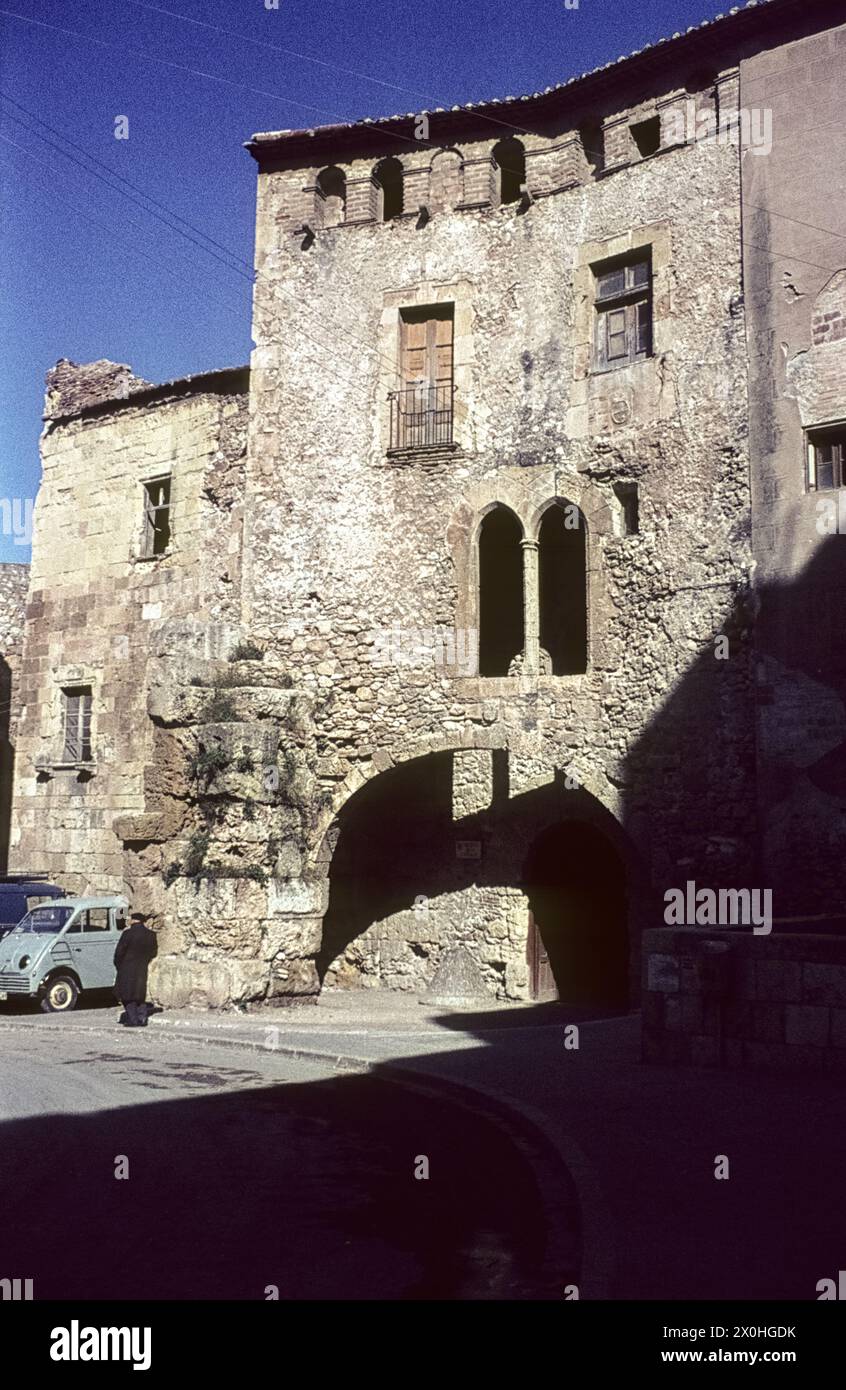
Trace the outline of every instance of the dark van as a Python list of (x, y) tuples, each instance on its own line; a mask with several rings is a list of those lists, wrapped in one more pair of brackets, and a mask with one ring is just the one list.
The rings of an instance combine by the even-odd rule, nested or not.
[(51, 901), (65, 896), (64, 890), (54, 884), (35, 877), (20, 875), (9, 875), (0, 877), (0, 939), (10, 932), (26, 915), (32, 908), (44, 902)]

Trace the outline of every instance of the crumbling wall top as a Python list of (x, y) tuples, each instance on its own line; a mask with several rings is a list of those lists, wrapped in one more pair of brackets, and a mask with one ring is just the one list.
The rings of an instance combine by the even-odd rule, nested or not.
[(86, 415), (104, 413), (131, 404), (145, 404), (195, 394), (247, 395), (249, 388), (249, 366), (221, 368), (161, 383), (152, 383), (135, 375), (127, 364), (117, 364), (104, 359), (92, 363), (78, 364), (68, 359), (62, 359), (47, 373), (44, 418), (51, 423)]
[(106, 359), (80, 365), (63, 357), (47, 373), (44, 418), (50, 420), (76, 415), (88, 408), (114, 400), (126, 399), (129, 395), (149, 388), (150, 383), (135, 376), (128, 365), (114, 363)]

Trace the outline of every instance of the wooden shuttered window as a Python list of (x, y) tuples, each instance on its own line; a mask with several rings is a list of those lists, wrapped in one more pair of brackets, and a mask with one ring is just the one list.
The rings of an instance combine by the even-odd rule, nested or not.
[(400, 311), (400, 389), (390, 394), (390, 449), (422, 449), (437, 445), (450, 445), (453, 438), (453, 306), (449, 304), (434, 304), (428, 309), (404, 309)]
[(401, 321), (401, 373), (403, 390), (414, 387), (431, 388), (451, 388), (453, 380), (453, 320), (452, 305), (440, 310), (403, 311)]
[(92, 693), (90, 687), (75, 687), (63, 689), (64, 739), (63, 761), (71, 763), (90, 762), (92, 757), (91, 732)]
[(391, 448), (420, 448), (451, 444), (453, 421), (453, 304), (403, 310), (400, 314), (399, 371), (401, 389), (391, 394)]
[(596, 273), (596, 292), (595, 297), (596, 319), (595, 366), (601, 369), (636, 361), (651, 355), (652, 321), (650, 261), (645, 259)]

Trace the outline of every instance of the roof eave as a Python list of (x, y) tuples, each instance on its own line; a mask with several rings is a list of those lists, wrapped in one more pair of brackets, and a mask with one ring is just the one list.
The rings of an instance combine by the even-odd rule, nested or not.
[(689, 65), (707, 56), (711, 60), (719, 55), (729, 67), (733, 51), (758, 30), (772, 30), (774, 22), (798, 13), (830, 8), (833, 0), (749, 0), (749, 4), (648, 46), (542, 92), (451, 107), (431, 109), (310, 128), (256, 133), (244, 146), (260, 166), (295, 163), (319, 150), (374, 152), (385, 137), (407, 139), (411, 148), (420, 145), (414, 138), (414, 125), (423, 113), (438, 127), (433, 143), (447, 143), (495, 120), (520, 131), (535, 123), (540, 127), (572, 106), (584, 110), (604, 96), (608, 88), (633, 85), (665, 67)]

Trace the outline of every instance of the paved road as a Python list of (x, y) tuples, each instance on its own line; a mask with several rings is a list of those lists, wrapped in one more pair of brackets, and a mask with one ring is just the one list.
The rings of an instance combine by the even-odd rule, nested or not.
[[(490, 1097), (539, 1124), (567, 1163), (551, 1174), (542, 1153), (530, 1154), (545, 1195), (544, 1227), (558, 1264), (541, 1272), (528, 1250), (520, 1271), (499, 1278), (494, 1238), (479, 1238), (480, 1259), (499, 1297), (509, 1278), (528, 1297), (555, 1295), (572, 1279), (586, 1299), (816, 1300), (818, 1280), (837, 1277), (846, 1252), (846, 1208), (842, 1200), (842, 1176), (846, 1162), (846, 1094), (841, 1079), (642, 1065), (638, 1058), (638, 1017), (579, 1021), (579, 1047), (566, 1047), (564, 1025), (574, 1021), (564, 1006), (499, 1006), (473, 1011), (423, 1009), (413, 998), (368, 993), (322, 998), (318, 1005), (238, 1014), (167, 1013), (151, 1021), (151, 1037), (196, 1038), (206, 1069), (287, 1066), (278, 1049), (298, 1050), (330, 1066), (339, 1056), (367, 1059), (373, 1085), (400, 1067), (432, 1084)], [(51, 1037), (61, 1056), (71, 1030), (85, 1029), (93, 1055), (117, 1048), (114, 1011), (87, 1009), (67, 1018), (0, 1015), (0, 1058), (7, 1051), (6, 1027), (21, 1041)], [(516, 1191), (528, 1197), (492, 1148), (490, 1160), (480, 1156), (481, 1123), (474, 1119), (463, 1132), (469, 1160), (454, 1188), (459, 1209), (462, 1193), (489, 1192), (488, 1219), (472, 1216), (479, 1231)], [(408, 1151), (428, 1153), (414, 1128), (415, 1099), (401, 1160), (391, 1148), (390, 1105), (366, 1109), (369, 1132), (355, 1103), (346, 1122), (360, 1134), (371, 1133), (373, 1153), (388, 1153), (375, 1186), (386, 1195), (392, 1172), (400, 1170)], [(482, 1284), (451, 1270), (440, 1286), (448, 1297), (475, 1296)], [(438, 1285), (431, 1273), (455, 1245), (443, 1237), (422, 1284), (399, 1284), (409, 1297)], [(364, 1076), (341, 1081), (341, 1094), (356, 1096)], [(729, 1158), (729, 1179), (714, 1177), (719, 1155)], [(539, 1234), (537, 1209), (522, 1229)], [(359, 1170), (365, 1187), (369, 1160), (362, 1157)], [(261, 1146), (262, 1125), (247, 1127)], [(393, 1230), (409, 1218), (397, 1215)], [(453, 1219), (445, 1207), (438, 1219)]]
[[(332, 1065), (294, 1059), (272, 1052), (226, 1051), (183, 1040), (174, 1030), (115, 1030), (110, 1015), (95, 1009), (66, 1020), (23, 1015), (0, 1018), (0, 1139), (2, 1146), (1, 1277), (34, 1278), (36, 1298), (263, 1299), (267, 1286), (277, 1286), (280, 1298), (397, 1299), (537, 1298), (557, 1295), (547, 1284), (544, 1216), (530, 1170), (498, 1127), (434, 1096), (368, 1075), (338, 1074)], [(429, 1180), (414, 1178), (419, 1156), (429, 1158)], [(561, 1269), (561, 1282), (575, 1278), (575, 1269)], [(103, 1033), (75, 1031), (86, 1022)], [(130, 1176), (117, 1178), (125, 1160)]]

